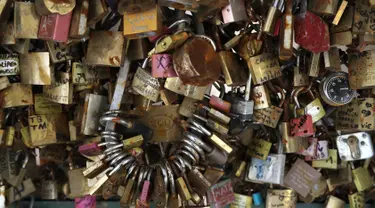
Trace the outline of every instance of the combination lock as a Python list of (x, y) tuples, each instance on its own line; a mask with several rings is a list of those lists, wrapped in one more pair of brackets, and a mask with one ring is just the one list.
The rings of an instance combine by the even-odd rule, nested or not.
[(341, 106), (350, 103), (353, 99), (355, 95), (355, 90), (351, 89), (349, 85), (348, 76), (346, 73), (342, 72), (333, 72), (335, 73), (330, 73), (328, 76), (324, 77), (320, 84), (319, 88), (320, 94), (323, 100), (328, 104), (334, 106)]

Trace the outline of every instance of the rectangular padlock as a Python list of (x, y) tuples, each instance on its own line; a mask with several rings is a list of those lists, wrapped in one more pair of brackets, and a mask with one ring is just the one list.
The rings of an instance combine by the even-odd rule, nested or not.
[(374, 119), (374, 114), (372, 109), (375, 104), (374, 98), (359, 98), (355, 99), (346, 105), (338, 107), (336, 114), (336, 129), (343, 131), (372, 131), (375, 126)]
[(36, 191), (36, 189), (31, 179), (30, 178), (26, 180), (22, 182), (23, 183), (16, 187), (10, 187), (10, 188), (6, 190), (6, 198), (8, 203), (10, 204), (23, 198), (31, 194)]
[(325, 1), (315, 0), (311, 0), (313, 1), (309, 1), (309, 11), (316, 13), (320, 15), (329, 16), (334, 16), (336, 13), (338, 7), (339, 1), (337, 0)]
[(177, 77), (177, 75), (174, 69), (173, 64), (173, 59), (172, 55), (168, 54), (153, 54), (152, 57), (152, 68), (151, 73), (152, 77), (157, 78)]
[(371, 73), (373, 62), (374, 59), (375, 61), (375, 50), (369, 50), (371, 51), (367, 51), (363, 52), (361, 56), (357, 58), (357, 57), (350, 56), (349, 59), (349, 83), (351, 88), (354, 89), (370, 88), (374, 86), (375, 86), (375, 77), (373, 77)]
[(0, 76), (18, 75), (20, 72), (19, 55), (17, 54), (0, 54)]
[(276, 57), (271, 54), (270, 54), (265, 53), (260, 55), (253, 57), (250, 58), (250, 62), (248, 62), (248, 64), (252, 77), (254, 84), (260, 84), (265, 82), (276, 78), (282, 75), (277, 57)]
[(57, 142), (56, 133), (56, 125), (53, 120), (52, 117), (44, 115), (36, 115), (34, 116), (29, 116), (28, 120), (29, 122), (29, 128), (32, 144), (33, 146), (37, 146), (56, 143)]
[(356, 1), (355, 4), (354, 16), (353, 21), (353, 34), (366, 34), (364, 33), (374, 34), (375, 30), (373, 23), (374, 20), (372, 14), (373, 10), (374, 9), (370, 7), (366, 1)]
[(232, 183), (230, 179), (227, 179), (211, 186), (207, 193), (209, 202), (211, 207), (220, 208), (232, 203), (235, 199), (234, 192), (233, 193)]
[(152, 77), (151, 74), (144, 69), (140, 67), (139, 66), (134, 76), (132, 84), (132, 89), (136, 92), (150, 100), (157, 102), (160, 94), (159, 88), (160, 90), (160, 84), (157, 78)]
[(298, 118), (294, 118), (290, 120), (290, 127), (291, 131), (290, 135), (293, 137), (306, 137), (310, 136), (314, 134), (313, 123), (312, 116), (308, 114), (307, 114)]
[(17, 38), (16, 40), (15, 34), (14, 23), (12, 22), (8, 22), (10, 23), (0, 25), (0, 29), (4, 31), (0, 32), (0, 44), (3, 45), (9, 45), (11, 46), (17, 43)]
[(188, 85), (184, 85), (179, 77), (172, 77), (166, 79), (164, 87), (169, 90), (178, 94), (183, 95), (190, 98), (198, 100), (202, 100), (204, 99), (204, 95), (209, 86), (202, 86)]
[(125, 14), (124, 17), (123, 26), (124, 30), (123, 31), (123, 35), (130, 39), (144, 38), (145, 37), (152, 36), (156, 35), (160, 33), (162, 28), (161, 19), (160, 9), (158, 5), (155, 5), (152, 9), (138, 13), (132, 14)]
[(38, 34), (38, 38), (40, 39), (47, 40), (52, 40), (58, 42), (66, 42), (68, 39), (69, 32), (71, 19), (72, 15), (72, 12), (68, 12), (70, 13), (64, 15), (56, 14), (52, 14), (46, 15), (41, 17)]
[(266, 160), (272, 145), (272, 143), (264, 140), (263, 139), (253, 138), (251, 141), (251, 145), (249, 145), (248, 154), (253, 158), (257, 158), (262, 160)]
[(285, 162), (286, 156), (283, 154), (269, 154), (266, 159), (267, 160), (263, 160), (255, 158), (251, 158), (251, 162), (249, 166), (248, 167), (247, 173), (245, 177), (245, 181), (250, 182), (262, 183), (283, 184), (284, 171), (285, 167)]
[(2, 103), (2, 108), (7, 108), (14, 107), (31, 105), (34, 103), (33, 99), (33, 95), (31, 87), (31, 85), (26, 85), (19, 83), (12, 83), (11, 86), (1, 91), (0, 92), (0, 97), (2, 97), (3, 98)]
[(107, 110), (108, 108), (107, 98), (108, 97), (99, 95), (93, 94), (86, 94), (86, 96), (84, 106), (85, 106), (82, 117), (81, 130), (81, 134), (94, 136), (99, 134), (98, 130), (99, 126), (99, 122), (97, 118), (99, 118), (101, 114)]
[(80, 145), (78, 149), (79, 153), (88, 156), (95, 156), (99, 155), (103, 153), (102, 149), (100, 148), (96, 142), (92, 142), (94, 143), (89, 143), (81, 145)]
[(85, 36), (88, 31), (87, 22), (88, 18), (89, 4), (89, 0), (77, 0), (74, 9), (72, 13), (71, 23), (69, 33), (69, 37), (74, 38), (81, 38)]
[(34, 3), (26, 2), (15, 2), (14, 11), (14, 22), (15, 38), (32, 39), (36, 39), (38, 38), (38, 34), (40, 18), (36, 11), (35, 5)]
[(339, 49), (335, 47), (331, 47), (328, 51), (326, 51), (323, 53), (324, 59), (325, 68), (329, 70), (337, 71), (341, 71), (340, 57), (339, 50)]
[(325, 208), (337, 207), (338, 208), (344, 208), (345, 206), (345, 201), (342, 200), (332, 195), (330, 195), (327, 199), (326, 203), (325, 204)]
[(21, 72), (21, 81), (23, 84), (36, 85), (51, 85), (51, 74), (50, 61), (50, 57), (48, 52), (33, 52), (28, 54), (20, 55), (21, 68), (20, 66)]
[(249, 19), (249, 18), (246, 11), (245, 4), (243, 0), (229, 0), (229, 5), (228, 5), (222, 9), (222, 15), (224, 24), (228, 24), (233, 22), (246, 21)]
[(317, 168), (333, 169), (337, 169), (338, 167), (338, 163), (337, 150), (335, 149), (330, 149), (329, 152), (328, 159), (324, 160), (314, 160), (312, 163), (312, 167)]
[(345, 161), (349, 161), (360, 160), (370, 158), (374, 155), (374, 152), (371, 137), (368, 133), (364, 132), (358, 132), (360, 133), (348, 134), (339, 136), (336, 138), (336, 142), (339, 155), (341, 160)]
[(194, 104), (198, 101), (197, 100), (192, 98), (186, 97), (185, 96), (182, 102), (179, 106), (178, 113), (183, 116), (188, 117), (188, 118), (193, 116), (193, 112), (194, 113), (196, 109), (196, 105)]
[(295, 207), (297, 203), (298, 194), (293, 190), (291, 189), (282, 190), (268, 189), (267, 191), (266, 204), (266, 208), (279, 207)]
[[(329, 159), (328, 142), (329, 141), (320, 140), (322, 141), (318, 141), (316, 149), (317, 149), (316, 154), (316, 155), (312, 157), (308, 156), (305, 157), (305, 161), (316, 161)], [(336, 153), (336, 161), (337, 159), (337, 151)]]
[(253, 87), (251, 95), (251, 98), (254, 102), (254, 110), (258, 110), (262, 109), (267, 108), (271, 105), (270, 94), (267, 87), (264, 85), (259, 85)]
[(270, 107), (258, 110), (254, 110), (254, 121), (256, 121), (265, 125), (266, 126), (273, 128), (276, 128), (281, 116), (283, 112), (283, 109), (273, 105), (270, 106)]
[(56, 42), (52, 41), (46, 41), (49, 53), (50, 53), (50, 57), (52, 61), (53, 64), (65, 62), (68, 60), (74, 59), (73, 58), (73, 54), (70, 47), (64, 48), (63, 48), (61, 43)]
[(43, 90), (43, 94), (47, 100), (58, 103), (63, 104), (71, 104), (72, 102), (73, 86), (70, 82), (70, 73), (62, 72), (60, 72), (56, 77), (57, 79), (54, 84), (48, 86), (44, 86)]
[(34, 107), (35, 113), (41, 115), (46, 114), (50, 114), (61, 113), (62, 111), (61, 105), (57, 103), (52, 102), (46, 99), (43, 95), (44, 94), (35, 94), (34, 97)]
[(86, 65), (117, 67), (123, 62), (124, 54), (125, 40), (121, 33), (122, 32), (102, 31), (94, 31), (90, 33), (90, 40), (88, 46), (86, 57)]

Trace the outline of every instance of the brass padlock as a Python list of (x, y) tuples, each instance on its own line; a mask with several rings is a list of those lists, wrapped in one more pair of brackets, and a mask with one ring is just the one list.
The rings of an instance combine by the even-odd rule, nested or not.
[(73, 86), (70, 82), (70, 73), (60, 72), (59, 74), (55, 74), (57, 75), (57, 79), (55, 83), (55, 84), (48, 86), (44, 86), (43, 91), (43, 93), (46, 99), (51, 101), (54, 102), (62, 104), (71, 104), (72, 102)]
[(54, 13), (61, 14), (59, 15), (64, 15), (72, 11), (73, 9), (76, 5), (76, 1), (74, 0), (57, 1), (51, 0), (36, 0), (35, 3), (37, 12), (40, 16), (47, 15)]
[(312, 53), (311, 57), (310, 58), (310, 62), (308, 76), (313, 77), (317, 77), (319, 76), (320, 66), (320, 59), (321, 53)]
[(317, 168), (335, 169), (339, 168), (338, 167), (338, 161), (337, 150), (335, 149), (330, 149), (329, 152), (328, 159), (326, 160), (314, 160), (312, 163), (312, 167)]
[(38, 38), (38, 34), (40, 17), (36, 12), (36, 8), (34, 3), (26, 2), (15, 2), (14, 13), (14, 22), (15, 38), (32, 39), (36, 39)]
[(306, 72), (302, 71), (298, 63), (296, 67), (294, 67), (293, 73), (294, 71), (293, 78), (293, 86), (296, 87), (306, 86), (309, 85), (309, 76)]
[(98, 119), (102, 113), (106, 111), (108, 109), (107, 98), (107, 97), (99, 95), (91, 94), (87, 94), (85, 100), (84, 106), (85, 106), (82, 118), (81, 129), (81, 134), (86, 135), (98, 135), (99, 121)]
[(339, 2), (338, 0), (327, 1), (311, 0), (313, 1), (309, 1), (309, 10), (313, 12), (321, 15), (330, 16), (334, 16), (336, 13)]
[[(192, 38), (187, 40), (184, 44), (173, 53), (173, 64), (177, 74), (184, 84), (189, 84), (197, 86), (205, 86), (210, 84), (219, 79), (221, 65), (219, 56), (215, 53), (216, 48), (214, 43), (209, 37), (196, 35)], [(200, 51), (200, 56), (197, 56), (197, 51), (198, 47)]]
[(46, 114), (50, 114), (61, 113), (62, 111), (61, 105), (50, 101), (46, 99), (43, 95), (44, 94), (35, 94), (34, 97), (34, 109), (36, 114), (41, 115)]
[(57, 63), (65, 62), (65, 61), (73, 59), (73, 58), (70, 47), (66, 48), (63, 48), (61, 44), (61, 43), (56, 42), (52, 41), (47, 41), (47, 45), (50, 55), (50, 57), (52, 61), (52, 63), (56, 64)]
[(24, 181), (23, 180), (22, 184), (16, 187), (10, 187), (10, 188), (6, 190), (6, 196), (8, 204), (10, 204), (23, 198), (31, 194), (36, 191), (36, 189), (31, 179), (28, 179)]
[(4, 31), (0, 33), (0, 44), (3, 45), (8, 45), (12, 46), (17, 43), (17, 40), (15, 36), (15, 31), (14, 27), (15, 27), (13, 22), (9, 22), (9, 23), (1, 25), (0, 24), (0, 28)]
[(0, 95), (3, 99), (1, 104), (2, 108), (7, 108), (14, 107), (31, 105), (34, 103), (33, 99), (32, 88), (31, 90), (31, 85), (26, 85), (19, 83), (12, 83), (11, 86), (1, 91), (0, 90)]
[(19, 55), (15, 54), (0, 54), (0, 74), (1, 76), (18, 75), (20, 72)]
[(180, 94), (190, 98), (198, 100), (202, 100), (204, 99), (204, 95), (209, 86), (201, 86), (189, 85), (183, 84), (180, 78), (178, 77), (170, 77), (165, 80), (164, 88), (165, 88), (169, 90), (178, 94)]
[(76, 5), (72, 8), (74, 8), (72, 16), (71, 24), (69, 32), (69, 37), (74, 38), (81, 38), (85, 36), (88, 31), (87, 22), (88, 18), (89, 4), (89, 0), (77, 0), (77, 1)]
[(0, 90), (2, 90), (6, 88), (11, 86), (11, 85), (8, 78), (6, 77), (0, 77)]
[(266, 204), (266, 208), (276, 207), (280, 206), (281, 207), (295, 207), (297, 202), (297, 195), (295, 191), (291, 189), (282, 190), (268, 189), (267, 193)]
[(93, 26), (98, 22), (102, 20), (105, 16), (109, 14), (108, 7), (106, 1), (102, 0), (93, 0), (91, 1), (90, 2), (88, 16), (87, 25), (89, 26)]
[(153, 8), (146, 11), (141, 12), (133, 14), (124, 14), (123, 29), (123, 35), (130, 39), (134, 39), (157, 35), (161, 32), (162, 20), (160, 9), (158, 5), (154, 5), (154, 7)]
[(36, 85), (51, 85), (51, 74), (50, 61), (50, 57), (48, 52), (34, 52), (23, 55), (20, 56), (21, 67), (21, 81), (23, 84)]
[(368, 2), (364, 1), (356, 1), (355, 4), (353, 27), (353, 34), (363, 34), (368, 33), (372, 34), (375, 32), (375, 28), (373, 26), (372, 21), (368, 21), (370, 17), (367, 15), (363, 15), (366, 14), (370, 14), (373, 10), (374, 9), (369, 6), (368, 7)]
[(337, 71), (341, 71), (341, 65), (340, 60), (339, 49), (335, 47), (331, 47), (328, 51), (326, 51), (323, 53), (324, 59), (325, 68), (329, 70)]
[(252, 77), (254, 84), (260, 84), (278, 77), (282, 75), (280, 68), (279, 63), (276, 57), (275, 57), (271, 54), (270, 54), (265, 53), (254, 57), (251, 57), (248, 62), (248, 66), (252, 75)]
[(94, 65), (114, 67), (119, 67), (122, 63), (124, 59), (125, 45), (126, 43), (124, 38), (120, 32), (104, 31), (94, 31), (90, 33), (90, 38), (87, 51), (86, 58), (86, 65)]
[(349, 56), (349, 83), (351, 88), (354, 89), (358, 89), (371, 87), (375, 86), (375, 77), (371, 76), (371, 67), (373, 64), (373, 60), (375, 60), (375, 50), (370, 50), (372, 51), (366, 51), (362, 53), (362, 55), (358, 58), (354, 56)]
[(193, 114), (197, 108), (195, 104), (197, 102), (198, 102), (197, 100), (189, 97), (184, 97), (183, 101), (182, 102), (179, 107), (178, 112), (181, 115), (187, 117), (192, 117), (193, 115)]
[(29, 122), (29, 128), (31, 139), (32, 146), (37, 146), (55, 143), (57, 142), (56, 135), (56, 125), (52, 117), (53, 116), (41, 115), (36, 115), (34, 116), (29, 116), (28, 120)]
[[(130, 1), (124, 0), (120, 0), (118, 4), (118, 12), (123, 15), (126, 14), (130, 14), (143, 12), (151, 9), (154, 8), (155, 4), (155, 1), (153, 0), (134, 0)], [(162, 2), (158, 3), (161, 4), (162, 4)]]
[(345, 10), (338, 24), (338, 25), (333, 24), (330, 30), (331, 33), (335, 33), (347, 31), (351, 29), (353, 25), (354, 6), (353, 5), (349, 5)]

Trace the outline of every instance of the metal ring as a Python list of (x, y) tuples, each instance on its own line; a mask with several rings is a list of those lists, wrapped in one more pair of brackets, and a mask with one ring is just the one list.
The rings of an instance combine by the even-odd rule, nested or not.
[(215, 43), (210, 37), (203, 35), (195, 35), (194, 38), (200, 38), (205, 40), (209, 42), (212, 46), (215, 51), (217, 50), (216, 47)]
[(193, 125), (201, 130), (201, 133), (202, 131), (205, 135), (210, 136), (213, 134), (206, 128), (202, 125), (192, 118), (189, 118), (188, 121), (189, 122)]
[(193, 165), (195, 165), (198, 161), (196, 157), (190, 152), (185, 150), (179, 150), (178, 153), (183, 154), (189, 158), (192, 162)]
[(133, 162), (127, 170), (127, 173), (125, 177), (125, 180), (128, 180), (131, 175), (135, 169), (137, 165), (137, 164), (135, 161), (134, 164)]
[(195, 143), (190, 140), (183, 138), (182, 141), (183, 142), (187, 144), (188, 145), (189, 145), (197, 151), (201, 159), (202, 160), (204, 160), (202, 161), (206, 160), (205, 154), (202, 148)]
[(104, 125), (108, 122), (114, 122), (114, 123), (122, 125), (128, 128), (132, 128), (132, 122), (129, 121), (119, 116), (107, 115), (103, 115), (105, 116), (100, 117), (99, 121), (102, 126), (106, 126)]
[(105, 154), (112, 151), (112, 150), (117, 149), (123, 147), (123, 143), (118, 144), (113, 146), (108, 147), (105, 151), (104, 149), (103, 153)]
[(183, 135), (204, 149), (205, 151), (210, 152), (212, 151), (212, 148), (210, 147), (199, 138), (195, 135), (189, 132), (185, 131)]
[[(185, 150), (189, 152), (187, 153), (190, 153), (190, 156), (187, 157), (193, 156), (193, 160), (196, 162), (194, 164), (198, 162), (199, 162), (199, 157), (200, 159), (198, 152), (193, 148), (189, 145), (183, 145), (182, 147), (181, 152)], [(184, 153), (185, 155), (187, 154), (185, 153)]]
[(123, 152), (119, 151), (113, 154), (109, 155), (108, 156), (108, 157), (104, 159), (105, 162), (109, 162), (110, 161), (121, 154)]
[(167, 28), (168, 30), (178, 25), (183, 23), (187, 23), (189, 26), (191, 23), (191, 21), (189, 19), (185, 18), (183, 19), (181, 19), (174, 22)]
[(186, 161), (183, 157), (180, 157), (185, 166), (190, 170), (192, 169), (192, 165)]
[(117, 162), (124, 158), (129, 154), (126, 153), (124, 153), (115, 158), (111, 161), (110, 160), (110, 165), (113, 165), (117, 163), (115, 162)]
[(105, 141), (107, 142), (102, 142), (96, 145), (100, 147), (102, 146), (111, 145), (116, 145), (120, 143), (113, 141)]
[(167, 172), (170, 184), (171, 194), (174, 195), (176, 194), (176, 190), (174, 178), (173, 173), (171, 167), (168, 162), (168, 161), (165, 160), (165, 165)]

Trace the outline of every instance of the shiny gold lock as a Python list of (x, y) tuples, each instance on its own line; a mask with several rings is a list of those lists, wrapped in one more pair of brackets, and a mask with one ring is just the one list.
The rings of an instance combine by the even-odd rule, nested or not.
[(331, 45), (335, 46), (336, 45), (351, 45), (352, 43), (353, 36), (351, 31), (346, 31), (344, 32), (340, 32), (332, 34), (331, 35), (330, 37)]
[(250, 61), (248, 61), (248, 66), (252, 75), (252, 79), (255, 85), (256, 84), (260, 84), (278, 77), (282, 75), (277, 57), (276, 57), (271, 54), (266, 53), (253, 57), (250, 58)]
[(222, 150), (228, 154), (230, 154), (233, 150), (233, 148), (226, 143), (220, 138), (215, 134), (212, 134), (209, 138), (210, 141)]
[(144, 116), (140, 119), (144, 124), (148, 126), (153, 130), (152, 139), (150, 139), (154, 142), (166, 142), (175, 141), (179, 139), (182, 132), (182, 130), (176, 121), (180, 119), (180, 115), (178, 113), (178, 105), (171, 105), (169, 106), (152, 106), (150, 111), (146, 112)]
[(31, 139), (32, 146), (36, 147), (37, 146), (56, 143), (57, 142), (56, 135), (56, 125), (53, 120), (51, 116), (47, 115), (37, 115), (33, 116), (29, 116), (28, 120), (29, 122), (29, 128)]
[(375, 59), (375, 50), (371, 50), (373, 51), (365, 51), (359, 58), (352, 56), (349, 57), (349, 83), (351, 88), (354, 89), (358, 89), (367, 88), (375, 86), (375, 77), (372, 73), (372, 69), (373, 63)]
[(51, 101), (54, 102), (62, 104), (71, 104), (72, 102), (73, 86), (70, 82), (70, 77), (69, 73), (61, 72), (57, 75), (57, 79), (55, 83), (55, 84), (48, 86), (44, 86), (43, 91), (43, 93), (46, 99)]
[(11, 126), (10, 126), (6, 128), (4, 138), (5, 145), (9, 147), (13, 146), (15, 134), (15, 127)]
[(51, 85), (51, 75), (50, 60), (49, 53), (47, 52), (33, 52), (24, 55), (20, 55), (21, 69), (21, 81), (23, 84), (38, 85)]
[(345, 201), (342, 200), (332, 195), (330, 195), (327, 200), (326, 203), (325, 208), (344, 208), (345, 206)]
[(135, 39), (140, 38), (157, 35), (161, 32), (161, 20), (162, 20), (159, 6), (155, 5), (152, 9), (145, 11), (133, 14), (125, 14), (124, 16), (123, 27), (123, 35), (130, 39)]
[(312, 167), (317, 168), (335, 169), (339, 168), (338, 167), (338, 161), (337, 150), (335, 149), (329, 149), (329, 155), (327, 160), (313, 160), (312, 165)]
[(251, 196), (243, 195), (235, 193), (234, 196), (235, 196), (235, 200), (232, 204), (231, 202), (230, 208), (251, 208), (252, 206), (252, 201), (253, 201)]
[(314, 100), (305, 107), (305, 113), (311, 115), (312, 117), (312, 122), (314, 123), (318, 121), (322, 118), (323, 118), (326, 113), (322, 104), (319, 98), (315, 98)]
[(32, 39), (36, 39), (38, 38), (38, 34), (40, 17), (36, 12), (36, 8), (34, 3), (26, 2), (13, 2), (15, 3), (14, 12), (14, 22), (15, 38)]
[(267, 192), (266, 204), (266, 208), (279, 207), (295, 207), (297, 202), (297, 195), (295, 191), (291, 189), (282, 190), (278, 190), (270, 189)]
[(35, 1), (36, 9), (37, 13), (41, 16), (43, 15), (47, 15), (55, 13), (62, 15), (64, 15), (72, 11), (73, 9), (76, 5), (76, 1), (74, 0), (55, 1), (53, 0), (37, 0)]
[(257, 158), (263, 160), (265, 160), (267, 157), (271, 148), (272, 144), (273, 143), (260, 139), (254, 138), (249, 146), (248, 153), (251, 157)]
[(165, 88), (173, 92), (198, 100), (202, 100), (204, 99), (204, 95), (206, 91), (208, 88), (208, 86), (202, 86), (186, 85), (182, 84), (182, 81), (178, 78), (180, 77), (170, 77), (166, 79), (164, 87)]
[(290, 135), (290, 131), (289, 122), (281, 122), (279, 126), (279, 130), (281, 134), (284, 148), (283, 147), (284, 153), (294, 153), (298, 152), (301, 148), (306, 149), (308, 148), (308, 141), (302, 138), (298, 137), (293, 137)]
[(90, 38), (87, 51), (86, 58), (86, 65), (117, 67), (119, 67), (123, 60), (124, 56), (125, 39), (120, 32), (104, 31), (94, 31), (90, 33)]
[(309, 1), (309, 11), (311, 11), (318, 14), (328, 16), (332, 16), (336, 14), (337, 9), (339, 1), (338, 0), (326, 1), (312, 0), (314, 1)]
[(337, 71), (341, 71), (340, 57), (339, 50), (339, 49), (335, 47), (331, 47), (328, 51), (323, 52), (325, 68), (329, 70)]
[(373, 180), (368, 170), (362, 167), (360, 167), (353, 170), (352, 169), (353, 179), (354, 183), (358, 191), (360, 191), (360, 192), (368, 189), (372, 187)]
[(90, 2), (88, 16), (88, 20), (87, 25), (89, 26), (93, 26), (98, 22), (100, 21), (109, 13), (108, 8), (108, 7), (105, 0), (91, 0)]
[(180, 196), (185, 200), (189, 200), (191, 199), (191, 195), (183, 178), (181, 177), (180, 177), (176, 179), (178, 192), (183, 194)]
[(77, 2), (74, 8), (72, 16), (70, 28), (69, 33), (69, 37), (74, 38), (81, 38), (85, 36), (88, 31), (87, 23), (89, 7), (89, 0), (77, 0)]
[(15, 33), (14, 24), (13, 22), (9, 22), (9, 23), (1, 25), (0, 24), (0, 29), (4, 30), (0, 33), (0, 44), (3, 45), (13, 45), (17, 43), (17, 38), (16, 40)]
[(185, 96), (182, 102), (179, 107), (179, 109), (178, 111), (180, 115), (187, 117), (192, 117), (193, 115), (193, 114), (197, 108), (195, 103), (199, 102), (198, 101), (198, 100), (192, 98), (186, 97)]
[(0, 77), (0, 90), (2, 90), (6, 88), (11, 86), (11, 85), (8, 78), (6, 77)]
[(251, 93), (251, 98), (254, 102), (254, 110), (257, 110), (267, 108), (271, 105), (270, 95), (268, 90), (266, 86), (264, 85), (257, 85), (259, 86), (254, 86)]
[(0, 92), (0, 97), (2, 97), (3, 98), (2, 103), (2, 108), (5, 108), (23, 106), (31, 105), (34, 103), (33, 99), (32, 88), (31, 90), (31, 85), (24, 85), (20, 83), (12, 83), (11, 86), (1, 91)]
[(332, 22), (333, 25), (338, 25), (343, 14), (348, 4), (348, 2), (344, 0), (343, 0), (340, 5), (333, 21)]

